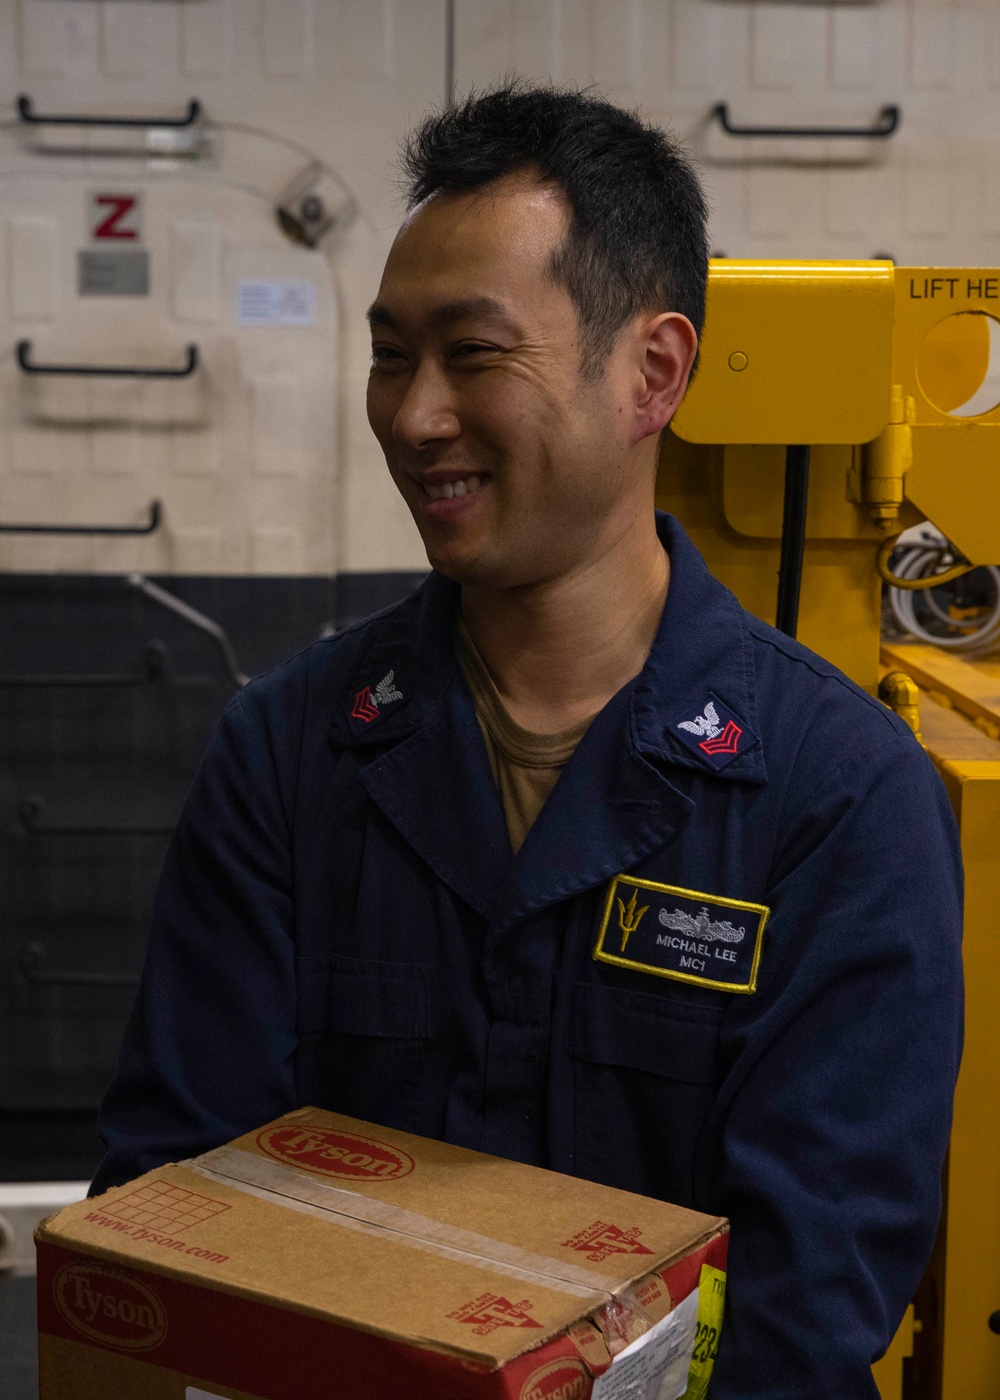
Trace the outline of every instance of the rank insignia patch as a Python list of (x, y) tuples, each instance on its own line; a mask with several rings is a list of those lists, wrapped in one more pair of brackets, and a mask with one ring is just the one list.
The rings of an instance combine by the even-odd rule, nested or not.
[(619, 874), (611, 880), (593, 955), (595, 960), (667, 978), (720, 990), (748, 994), (755, 991), (765, 926), (770, 912), (767, 906), (708, 894)]
[(690, 749), (706, 760), (718, 771), (756, 743), (756, 737), (743, 721), (717, 696), (713, 694), (706, 700), (701, 713), (674, 721), (671, 727), (674, 734)]
[(395, 671), (391, 669), (374, 687), (367, 685), (358, 691), (354, 697), (350, 713), (352, 719), (367, 725), (380, 718), (383, 707), (403, 699), (403, 694), (395, 683)]

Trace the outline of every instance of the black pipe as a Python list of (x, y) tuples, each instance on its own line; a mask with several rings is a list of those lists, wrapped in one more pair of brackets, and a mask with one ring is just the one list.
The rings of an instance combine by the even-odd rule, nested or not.
[(786, 449), (786, 461), (783, 516), (776, 614), (776, 628), (792, 637), (796, 636), (804, 552), (809, 478), (810, 447), (790, 444)]

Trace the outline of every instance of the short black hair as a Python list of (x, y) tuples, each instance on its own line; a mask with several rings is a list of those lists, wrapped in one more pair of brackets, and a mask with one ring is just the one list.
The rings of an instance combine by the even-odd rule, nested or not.
[(622, 327), (636, 315), (664, 310), (681, 311), (701, 334), (708, 267), (707, 206), (693, 164), (669, 134), (592, 93), (510, 80), (426, 118), (407, 138), (401, 159), (410, 209), (434, 193), (471, 193), (509, 175), (531, 170), (562, 189), (572, 212), (568, 238), (553, 258), (552, 274), (574, 301), (581, 328), (581, 364), (585, 373), (603, 363)]

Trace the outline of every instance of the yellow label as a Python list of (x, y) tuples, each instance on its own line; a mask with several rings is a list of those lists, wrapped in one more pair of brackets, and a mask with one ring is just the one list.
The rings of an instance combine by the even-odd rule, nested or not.
[(719, 1341), (724, 1311), (726, 1284), (726, 1273), (706, 1263), (701, 1270), (699, 1283), (698, 1316), (695, 1341), (687, 1388), (680, 1400), (703, 1400), (707, 1393)]

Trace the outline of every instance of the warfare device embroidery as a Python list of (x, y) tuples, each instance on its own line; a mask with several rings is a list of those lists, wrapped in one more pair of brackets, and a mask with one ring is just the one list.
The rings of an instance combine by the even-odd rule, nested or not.
[(595, 961), (723, 992), (754, 994), (770, 910), (764, 904), (657, 881), (622, 872), (609, 881), (592, 955)]
[(692, 916), (677, 907), (672, 913), (661, 908), (658, 917), (661, 925), (692, 938), (705, 942), (720, 940), (730, 943), (739, 943), (745, 938), (746, 930), (744, 926), (737, 928), (728, 920), (711, 920), (707, 908), (703, 907), (697, 916)]
[(705, 736), (698, 747), (708, 754), (737, 753), (742, 728), (730, 719), (722, 726), (717, 709), (713, 701), (709, 700), (705, 706), (703, 714), (692, 720), (683, 720), (678, 723), (678, 728), (699, 737)]
[(644, 906), (636, 911), (637, 890), (634, 890), (627, 907), (621, 898), (617, 898), (619, 924), (622, 935), (620, 952), (625, 953), (629, 937), (638, 927), (649, 906)]
[(378, 682), (373, 692), (371, 686), (366, 686), (357, 692), (351, 712), (351, 716), (368, 724), (380, 717), (381, 706), (403, 699), (403, 694), (394, 684), (394, 669), (391, 669), (382, 680)]

